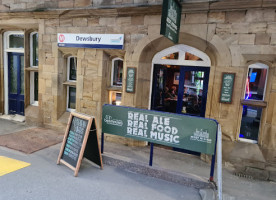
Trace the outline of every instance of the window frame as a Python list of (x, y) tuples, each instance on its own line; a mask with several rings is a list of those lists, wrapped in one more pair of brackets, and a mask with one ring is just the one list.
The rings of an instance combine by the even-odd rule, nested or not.
[[(73, 112), (77, 109), (75, 108), (69, 108), (69, 88), (72, 87), (76, 88), (76, 94), (77, 92), (76, 84), (77, 80), (77, 57), (75, 56), (68, 56), (67, 59), (66, 68), (67, 72), (66, 77), (66, 82), (70, 84), (66, 84), (66, 111), (71, 112)], [(71, 58), (75, 58), (76, 60), (76, 80), (71, 80), (70, 77), (70, 68), (71, 70), (70, 61)], [(77, 94), (75, 97), (76, 98)], [(76, 99), (75, 100), (76, 102)]]
[(22, 35), (23, 37), (23, 46), (25, 41), (24, 34), (24, 32), (18, 31), (8, 31), (7, 34), (7, 40), (6, 40), (7, 42), (6, 51), (10, 51), (15, 52), (20, 51), (24, 51), (25, 47), (24, 49), (24, 45), (23, 48), (11, 48), (10, 45), (10, 41), (9, 39), (11, 35)]
[[(122, 104), (122, 92), (121, 91), (111, 91), (109, 92), (109, 104), (114, 105), (112, 104), (112, 95), (115, 94), (115, 97), (117, 93), (120, 93), (121, 94), (121, 103), (119, 104), (118, 105), (121, 105)], [(116, 105), (117, 105), (117, 104)]]
[[(264, 101), (266, 94), (266, 89), (268, 77), (269, 71), (269, 66), (263, 63), (256, 62), (258, 63), (251, 64), (248, 66), (247, 75), (246, 73), (247, 77), (246, 80), (247, 82), (248, 75), (250, 68), (261, 69), (265, 69), (267, 70), (266, 74), (266, 78), (264, 87), (263, 98), (262, 100), (251, 99), (247, 99), (247, 101)], [(243, 99), (245, 99), (246, 91), (246, 84), (245, 82), (244, 92)]]
[[(38, 106), (38, 99), (37, 102), (34, 98), (35, 94), (34, 96), (35, 88), (34, 84), (35, 78), (35, 73), (37, 72), (38, 74), (38, 71), (34, 71), (30, 71), (30, 104), (34, 106)], [(38, 82), (39, 84), (39, 79)], [(39, 77), (39, 74), (38, 75)]]
[[(66, 107), (66, 111), (71, 112), (73, 112), (77, 109), (75, 108), (69, 108), (69, 89), (70, 87), (75, 88), (77, 87), (72, 85), (68, 85), (66, 86), (67, 94)], [(75, 100), (75, 105), (76, 103), (76, 98)], [(77, 93), (77, 90), (76, 91)]]
[[(116, 57), (117, 58), (113, 58), (112, 61), (111, 77), (111, 87), (115, 87), (122, 88), (123, 86), (123, 79), (122, 81), (122, 85), (121, 86), (115, 85), (113, 85), (114, 77), (114, 73), (115, 61), (120, 60), (123, 62), (123, 71), (124, 73), (124, 60), (122, 58)], [(123, 73), (122, 75), (123, 78)]]
[[(241, 138), (240, 135), (241, 125), (242, 117), (241, 115), (239, 128), (238, 135), (238, 141), (249, 143), (258, 144), (260, 136), (262, 123), (263, 114), (264, 110), (267, 106), (267, 103), (265, 102), (267, 83), (268, 83), (269, 67), (267, 64), (259, 62), (255, 62), (255, 63), (249, 65), (247, 70), (246, 73), (246, 80), (244, 86), (244, 90), (243, 95), (241, 101), (242, 110), (241, 113), (243, 112), (243, 108), (244, 104), (246, 106), (257, 107), (262, 109), (262, 113), (260, 118), (260, 122), (258, 132), (258, 140), (254, 140), (245, 138)], [(263, 98), (262, 100), (252, 99), (245, 99), (246, 97), (246, 84), (248, 77), (249, 70), (252, 68), (259, 69), (267, 69), (266, 76), (264, 87)]]
[[(33, 64), (33, 50), (34, 52), (33, 45), (33, 35), (36, 34), (37, 34), (39, 38), (38, 32), (31, 32), (30, 35), (30, 67), (33, 68), (38, 68), (38, 66), (34, 65)], [(39, 56), (38, 54), (37, 56)], [(39, 61), (38, 62), (39, 64)]]
[[(70, 79), (70, 69), (71, 71), (70, 64), (70, 60), (71, 58), (75, 58), (76, 60), (76, 67), (77, 67), (77, 57), (75, 56), (69, 56), (67, 59), (67, 81), (70, 82), (76, 82), (77, 78), (77, 73), (76, 75), (76, 80)], [(77, 68), (76, 68), (76, 72), (77, 72)]]
[[(30, 74), (30, 105), (37, 106), (38, 106), (38, 101), (35, 100), (34, 97), (35, 96), (34, 93), (35, 88), (34, 83), (35, 79), (35, 75), (36, 71), (38, 74), (38, 66), (33, 65), (33, 50), (34, 52), (33, 45), (33, 36), (34, 34), (38, 34), (38, 32), (32, 32), (29, 34), (30, 38), (30, 44), (29, 42), (30, 48), (29, 47), (30, 55), (30, 71), (31, 69)], [(38, 82), (39, 84), (39, 79)], [(39, 64), (39, 61), (38, 62)], [(39, 77), (39, 74), (38, 75)]]

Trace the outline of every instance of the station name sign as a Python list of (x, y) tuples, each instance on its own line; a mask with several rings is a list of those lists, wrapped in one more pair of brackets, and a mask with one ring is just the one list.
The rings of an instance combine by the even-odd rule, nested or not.
[(124, 41), (124, 34), (76, 34), (62, 33), (58, 33), (57, 36), (58, 46), (61, 47), (68, 47), (89, 48), (110, 49), (123, 49)]

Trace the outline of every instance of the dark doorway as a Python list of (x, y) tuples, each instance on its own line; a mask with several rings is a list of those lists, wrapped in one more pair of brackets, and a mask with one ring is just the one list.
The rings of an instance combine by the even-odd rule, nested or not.
[(167, 112), (190, 115), (204, 117), (206, 108), (207, 93), (208, 89), (209, 73), (210, 67), (200, 67), (178, 66), (158, 65), (154, 65), (153, 82), (152, 89), (151, 110), (157, 110)]
[(8, 53), (8, 79), (9, 85), (8, 83), (9, 90), (8, 88), (9, 94), (9, 114), (17, 114), (24, 115), (24, 54), (20, 53)]

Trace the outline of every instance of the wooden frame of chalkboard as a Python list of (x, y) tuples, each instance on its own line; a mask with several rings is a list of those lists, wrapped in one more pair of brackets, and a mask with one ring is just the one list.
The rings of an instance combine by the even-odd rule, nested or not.
[(94, 117), (74, 112), (75, 113), (71, 113), (68, 122), (62, 144), (58, 158), (57, 163), (58, 164), (62, 163), (74, 171), (74, 176), (77, 176), (83, 157), (84, 157), (100, 166), (103, 170), (102, 159), (100, 149), (98, 141), (98, 136), (97, 132), (95, 119)]
[[(126, 92), (131, 93), (135, 93), (136, 81), (136, 68), (134, 67), (127, 67), (126, 73), (127, 71), (126, 78), (126, 82), (125, 86), (126, 84), (125, 88)], [(129, 71), (132, 70), (134, 71), (134, 74), (131, 78), (129, 75)], [(130, 86), (129, 81), (130, 80), (132, 80), (132, 86)]]
[[(233, 73), (223, 72), (222, 75), (221, 87), (220, 92), (220, 97), (219, 102), (222, 103), (226, 103), (230, 104), (232, 103), (233, 89), (234, 91), (235, 75), (237, 74)], [(223, 92), (224, 93), (225, 93), (225, 90), (231, 90), (229, 95), (228, 98), (227, 100), (227, 98), (223, 99)], [(232, 82), (231, 82), (229, 87), (227, 83), (226, 85), (226, 76), (232, 77)], [(225, 95), (226, 95), (228, 94), (224, 94)]]

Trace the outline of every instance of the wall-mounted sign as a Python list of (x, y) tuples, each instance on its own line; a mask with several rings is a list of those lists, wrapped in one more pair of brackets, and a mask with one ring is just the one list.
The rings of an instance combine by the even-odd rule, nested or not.
[(71, 113), (69, 119), (62, 145), (59, 155), (57, 163), (58, 164), (61, 162), (73, 170), (74, 170), (75, 174), (73, 175), (77, 176), (81, 163), (83, 157), (84, 157), (100, 166), (102, 168), (103, 168), (102, 164), (102, 160), (99, 148), (97, 131), (96, 126), (95, 118), (81, 114), (77, 113)]
[(135, 92), (135, 88), (136, 76), (136, 68), (130, 67), (127, 68), (126, 83), (126, 92), (133, 93)]
[(57, 36), (58, 46), (61, 47), (70, 47), (87, 48), (91, 48), (110, 49), (123, 49), (124, 39), (124, 34), (74, 34), (62, 33), (58, 33)]
[(175, 147), (189, 150), (213, 155), (215, 147), (216, 141), (217, 126), (218, 126), (217, 122), (211, 119), (195, 117), (183, 115), (155, 111), (128, 107), (108, 105), (103, 105), (102, 122), (102, 132), (105, 133), (113, 134), (134, 139), (141, 140), (173, 147)]
[(235, 73), (223, 73), (222, 76), (222, 81), (220, 97), (220, 102), (223, 103), (231, 103), (232, 101), (233, 88), (234, 84), (235, 77)]
[(161, 26), (160, 33), (175, 43), (178, 43), (180, 26), (181, 15), (182, 7), (178, 0), (163, 0), (162, 15), (161, 22)]

